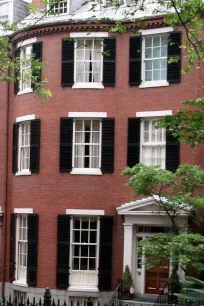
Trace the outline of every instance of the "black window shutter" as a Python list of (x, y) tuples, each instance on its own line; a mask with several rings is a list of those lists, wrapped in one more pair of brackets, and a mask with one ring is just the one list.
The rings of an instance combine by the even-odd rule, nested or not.
[(36, 120), (31, 120), (31, 135), (30, 154), (30, 169), (32, 173), (37, 173), (39, 172), (40, 156), (40, 119), (34, 119)]
[(15, 262), (15, 240), (16, 234), (15, 236), (16, 230), (16, 215), (13, 213), (11, 213), (10, 228), (10, 263), (9, 276), (10, 282), (13, 282), (14, 280)]
[(102, 121), (102, 148), (101, 165), (101, 169), (103, 173), (113, 173), (114, 169), (114, 148), (115, 120), (114, 118), (103, 118)]
[(60, 121), (60, 172), (70, 172), (72, 169), (72, 148), (73, 128), (73, 118), (61, 118)]
[(28, 249), (27, 268), (27, 282), (29, 286), (36, 286), (37, 284), (37, 275), (38, 255), (38, 234), (39, 220), (39, 216), (36, 214), (28, 214)]
[(104, 46), (103, 65), (103, 85), (106, 86), (114, 87), (115, 86), (116, 72), (116, 39), (114, 38), (109, 37), (104, 39)]
[(13, 126), (13, 148), (12, 165), (12, 171), (14, 175), (18, 170), (18, 141), (19, 127), (19, 123), (14, 123)]
[[(42, 41), (38, 41), (40, 42), (33, 43), (32, 48), (32, 52), (34, 56), (35, 61), (36, 60), (40, 60), (38, 61), (42, 62), (42, 48), (43, 44)], [(42, 69), (39, 70), (33, 69), (32, 74), (33, 77), (35, 78), (36, 82), (40, 82), (41, 80)], [(32, 84), (32, 88), (36, 88), (35, 84)]]
[(168, 63), (167, 68), (167, 79), (169, 83), (176, 83), (181, 81), (181, 48), (179, 48), (181, 45), (181, 32), (173, 32), (169, 35), (168, 50), (168, 60), (172, 58), (177, 58), (178, 60), (178, 62), (172, 63)]
[(139, 85), (141, 82), (141, 65), (142, 47), (142, 37), (138, 35), (139, 36), (130, 37), (130, 43), (129, 62), (129, 84), (130, 86)]
[(140, 134), (141, 122), (141, 118), (128, 118), (128, 149), (127, 164), (129, 167), (133, 167), (136, 164), (140, 162)]
[(113, 227), (113, 217), (111, 216), (101, 216), (100, 219), (100, 236), (99, 257), (99, 284), (98, 286), (100, 290), (112, 290), (112, 249)]
[[(19, 66), (16, 70), (15, 68), (14, 75), (14, 79), (15, 77), (14, 84), (14, 93), (17, 94), (19, 90), (19, 80), (17, 79), (19, 74), (20, 68), (20, 60), (19, 62)], [(20, 50), (19, 48), (15, 50), (15, 59), (20, 57)]]
[(169, 133), (167, 131), (166, 136), (166, 169), (175, 173), (179, 165), (180, 159), (180, 144), (177, 138), (176, 138)]
[(61, 84), (63, 87), (68, 86), (72, 86), (74, 82), (74, 40), (69, 40), (63, 39), (62, 42), (62, 69)]
[(58, 219), (57, 238), (57, 269), (56, 282), (57, 288), (63, 289), (67, 289), (69, 285), (69, 265), (70, 245), (70, 216), (68, 215), (58, 215)]

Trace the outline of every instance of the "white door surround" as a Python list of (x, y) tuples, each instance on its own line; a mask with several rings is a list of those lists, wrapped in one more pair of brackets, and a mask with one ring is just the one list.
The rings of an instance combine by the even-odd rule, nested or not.
[[(168, 216), (166, 214), (156, 202), (153, 197), (149, 197), (143, 199), (128, 203), (124, 204), (117, 208), (117, 213), (124, 216), (124, 245), (123, 270), (125, 270), (125, 266), (128, 265), (132, 274), (134, 282), (135, 288), (135, 292), (143, 294), (145, 293), (145, 275), (146, 270), (143, 264), (141, 269), (137, 269), (136, 264), (137, 257), (136, 244), (136, 237), (151, 236), (153, 235), (150, 233), (138, 233), (138, 226), (157, 227), (170, 227), (171, 223)], [(188, 217), (189, 213), (187, 211), (181, 210), (177, 217), (177, 221), (180, 227), (188, 228)]]

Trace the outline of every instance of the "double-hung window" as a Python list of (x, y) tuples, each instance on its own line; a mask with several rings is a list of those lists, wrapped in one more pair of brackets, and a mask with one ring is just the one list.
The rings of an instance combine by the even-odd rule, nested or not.
[(30, 145), (31, 131), (30, 127), (31, 125), (30, 121), (24, 121), (26, 122), (21, 122), (19, 128), (19, 141), (18, 160), (18, 168), (20, 172), (27, 171), (31, 170), (30, 169)]
[(155, 127), (157, 124), (156, 118), (143, 118), (141, 124), (141, 142), (140, 159), (141, 163), (145, 164), (146, 165), (158, 165), (162, 168), (165, 168), (165, 160), (166, 138), (166, 130), (161, 128), (157, 129)]
[(101, 120), (97, 119), (74, 119), (73, 140), (73, 168), (80, 169), (100, 169), (101, 163)]
[(179, 165), (180, 157), (180, 145), (178, 139), (173, 136), (169, 133), (163, 128), (156, 129), (158, 120), (164, 116), (173, 114), (171, 110), (165, 110), (161, 111), (154, 111), (136, 112), (136, 118), (128, 118), (128, 143), (127, 166), (132, 167), (139, 163), (142, 163), (146, 165), (159, 166), (164, 169), (174, 172), (176, 171)]
[(167, 81), (167, 61), (168, 51), (167, 53), (168, 47), (168, 36), (166, 35), (157, 35), (153, 36), (148, 36), (143, 38), (144, 52), (143, 78), (144, 82), (148, 82)]
[(94, 38), (90, 39), (86, 38), (87, 39), (75, 39), (75, 62), (74, 81), (76, 86), (94, 87), (95, 86), (97, 87), (102, 86), (102, 78), (103, 56), (103, 42), (100, 38), (98, 39)]
[(27, 265), (28, 245), (28, 219), (26, 214), (21, 214), (23, 215), (17, 215), (17, 221), (16, 242), (16, 259), (17, 263), (16, 280), (23, 282), (21, 283), (26, 283), (27, 273)]

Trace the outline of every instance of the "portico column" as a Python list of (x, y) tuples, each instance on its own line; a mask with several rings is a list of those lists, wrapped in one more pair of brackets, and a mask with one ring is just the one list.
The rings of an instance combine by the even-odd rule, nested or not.
[(131, 272), (132, 270), (132, 259), (133, 237), (133, 224), (125, 224), (124, 222), (124, 253), (123, 266), (123, 270), (125, 270), (125, 266), (128, 265), (130, 269)]

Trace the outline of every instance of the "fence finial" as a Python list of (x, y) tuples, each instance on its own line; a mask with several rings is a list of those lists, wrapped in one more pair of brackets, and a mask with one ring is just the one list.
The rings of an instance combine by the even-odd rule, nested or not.
[(47, 287), (45, 290), (44, 297), (44, 306), (51, 306), (51, 293), (50, 288)]

